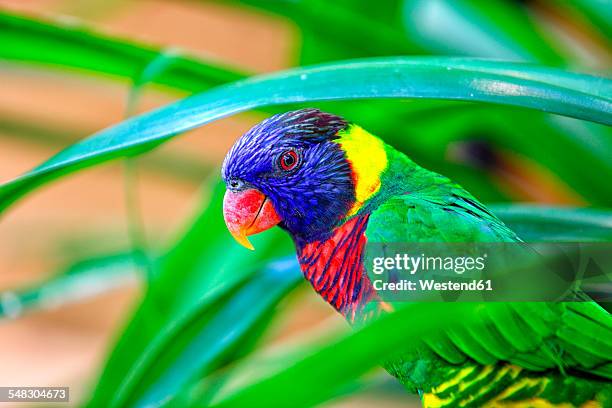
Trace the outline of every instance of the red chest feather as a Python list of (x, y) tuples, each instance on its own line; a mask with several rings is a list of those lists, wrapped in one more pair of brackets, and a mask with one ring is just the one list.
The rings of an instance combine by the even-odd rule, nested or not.
[(365, 232), (368, 220), (368, 215), (353, 218), (341, 226), (335, 229), (331, 237), (324, 241), (316, 241), (305, 245), (298, 249), (298, 256), (302, 271), (313, 287), (322, 297), (339, 311), (352, 320), (357, 310), (373, 297), (374, 292), (363, 266), (363, 259), (366, 241)]

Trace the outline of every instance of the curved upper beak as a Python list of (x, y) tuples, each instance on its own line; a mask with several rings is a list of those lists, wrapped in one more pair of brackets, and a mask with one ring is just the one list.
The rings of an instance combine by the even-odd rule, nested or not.
[(235, 192), (227, 190), (224, 197), (223, 207), (224, 219), (228, 230), (238, 243), (249, 249), (254, 250), (253, 246), (249, 241), (247, 236), (261, 232), (270, 228), (278, 224), (281, 220), (269, 199), (262, 192), (252, 188), (243, 191)]

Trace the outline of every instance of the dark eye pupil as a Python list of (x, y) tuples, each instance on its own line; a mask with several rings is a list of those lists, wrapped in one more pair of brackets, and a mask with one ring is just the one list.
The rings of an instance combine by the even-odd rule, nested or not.
[(290, 154), (286, 154), (283, 159), (284, 159), (284, 165), (288, 167), (292, 166), (295, 162), (295, 161), (294, 157)]

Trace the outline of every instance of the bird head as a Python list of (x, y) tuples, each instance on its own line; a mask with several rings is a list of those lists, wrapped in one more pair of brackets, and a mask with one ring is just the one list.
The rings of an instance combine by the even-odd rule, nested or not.
[(340, 117), (314, 109), (302, 109), (272, 116), (255, 126), (237, 140), (228, 153), (222, 166), (222, 175), (227, 187), (223, 207), (225, 222), (230, 232), (238, 242), (249, 249), (254, 249), (246, 237), (278, 225), (287, 230), (294, 238), (305, 242), (322, 238), (349, 216), (357, 212), (361, 204), (380, 187), (380, 174), (387, 165), (383, 142), (354, 125), (350, 125)]

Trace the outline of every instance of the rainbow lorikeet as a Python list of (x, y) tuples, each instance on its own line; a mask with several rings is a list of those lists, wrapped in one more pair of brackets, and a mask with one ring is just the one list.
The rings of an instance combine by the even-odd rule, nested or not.
[[(278, 225), (292, 236), (303, 275), (321, 296), (352, 323), (386, 312), (385, 302), (371, 302), (378, 297), (364, 267), (364, 251), (371, 242), (515, 242), (521, 239), (468, 192), (445, 177), (420, 167), (406, 156), (360, 127), (337, 116), (314, 109), (303, 109), (273, 116), (252, 128), (235, 143), (225, 159), (222, 171), (227, 187), (224, 203), (224, 217), (229, 230), (239, 243), (253, 249), (246, 237)], [(483, 320), (478, 327), (463, 327), (445, 331), (397, 359), (385, 364), (385, 368), (410, 390), (420, 394), (425, 407), (465, 406), (560, 407), (612, 407), (612, 320), (607, 312), (593, 301), (569, 303), (508, 303), (487, 313), (487, 304), (483, 304)]]

